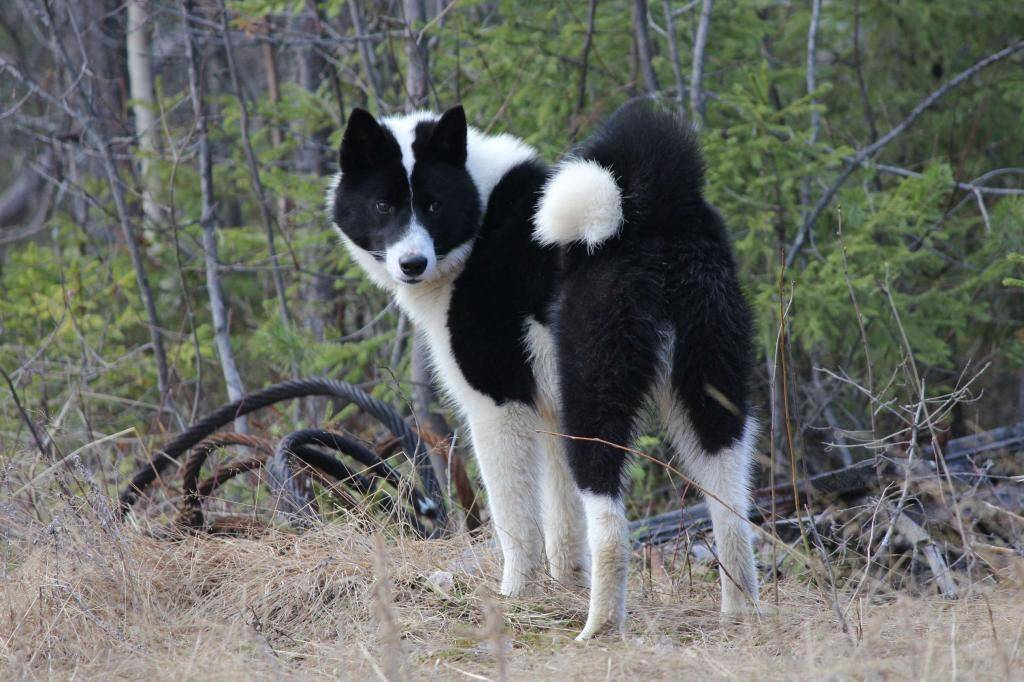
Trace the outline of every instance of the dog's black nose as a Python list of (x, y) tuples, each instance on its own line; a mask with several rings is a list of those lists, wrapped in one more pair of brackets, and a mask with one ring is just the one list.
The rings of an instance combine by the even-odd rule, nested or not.
[(426, 269), (428, 261), (426, 257), (418, 254), (403, 256), (399, 261), (400, 268), (404, 274), (410, 277), (415, 277), (421, 275)]

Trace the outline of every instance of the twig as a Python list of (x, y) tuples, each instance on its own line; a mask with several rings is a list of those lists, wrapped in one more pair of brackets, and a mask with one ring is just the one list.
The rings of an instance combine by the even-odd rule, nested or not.
[(448, 4), (422, 27), (418, 33), (416, 38), (417, 42), (421, 42), (428, 31), (435, 25), (442, 21), (447, 14), (456, 6), (458, 0), (451, 0)]
[(586, 102), (586, 89), (590, 56), (595, 30), (597, 0), (589, 0), (588, 7), (587, 25), (580, 57), (580, 73), (578, 85), (576, 102), (573, 115), (572, 132), (571, 137), (575, 139), (581, 126), (580, 122)]
[(831, 592), (831, 605), (838, 620), (842, 631), (847, 637), (851, 644), (854, 643), (851, 636), (847, 622), (842, 610), (839, 605), (834, 572), (822, 539), (816, 527), (816, 524), (810, 509), (805, 506), (806, 515), (812, 521), (808, 524), (810, 527), (812, 536), (814, 540), (823, 564), (825, 565), (829, 579), (829, 585)]
[[(840, 205), (837, 209), (837, 237), (841, 251), (844, 276), (848, 291), (854, 308), (863, 349), (865, 356), (865, 364), (868, 384), (867, 388), (869, 393), (873, 395), (874, 391), (873, 364), (871, 358), (864, 316), (855, 293), (850, 275), (847, 249), (842, 232), (842, 208)], [(876, 422), (875, 409), (869, 410), (872, 438), (876, 438)]]
[[(1009, 196), (1024, 196), (1024, 188), (1011, 188), (989, 187), (978, 184), (997, 174), (1019, 173), (1024, 169), (1014, 168), (1004, 168), (991, 171), (969, 182), (955, 181), (954, 185), (959, 189), (970, 192), (988, 195)], [(905, 177), (920, 178), (925, 176), (921, 173), (890, 164), (874, 163), (865, 160), (860, 163), (865, 167), (871, 167), (879, 171)], [(853, 161), (855, 157), (847, 156), (843, 160)]]
[(49, 459), (51, 456), (48, 450), (44, 445), (35, 427), (35, 426), (21, 402), (17, 391), (9, 375), (0, 367), (0, 374), (2, 374), (9, 388), (16, 406), (23, 420), (30, 432), (40, 452), (40, 454)]

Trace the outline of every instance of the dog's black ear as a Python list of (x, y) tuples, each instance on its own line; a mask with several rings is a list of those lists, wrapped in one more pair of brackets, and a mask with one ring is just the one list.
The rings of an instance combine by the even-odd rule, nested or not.
[(369, 168), (380, 161), (386, 140), (384, 132), (380, 125), (368, 111), (360, 108), (354, 108), (350, 114), (340, 148), (339, 161), (342, 172), (346, 174)]
[(430, 148), (442, 158), (457, 167), (464, 166), (467, 158), (467, 124), (464, 110), (461, 105), (457, 105), (444, 113), (436, 124), (430, 139)]

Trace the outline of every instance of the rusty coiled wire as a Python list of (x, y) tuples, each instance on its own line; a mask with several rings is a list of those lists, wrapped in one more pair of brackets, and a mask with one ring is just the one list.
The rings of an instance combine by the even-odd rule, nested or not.
[[(251, 393), (210, 413), (174, 438), (139, 469), (120, 495), (120, 513), (126, 514), (144, 491), (167, 466), (222, 427), (242, 416), (279, 402), (309, 396), (331, 396), (356, 405), (379, 421), (395, 436), (416, 469), (423, 490), (411, 488), (408, 496), (416, 514), (431, 520), (436, 535), (445, 529), (447, 518), (440, 487), (431, 465), (427, 444), (418, 431), (412, 428), (396, 410), (347, 382), (321, 378), (310, 378), (279, 383)], [(399, 482), (398, 474), (377, 455), (360, 444), (339, 434), (313, 430), (303, 430), (285, 437), (286, 450), (279, 448), (284, 469), (279, 469), (279, 482), (292, 497), (294, 477), (288, 468), (288, 457), (294, 456), (313, 468), (325, 472), (332, 478), (350, 485), (370, 485), (366, 479), (353, 473), (339, 460), (311, 446), (316, 445), (341, 451), (368, 466), (371, 473), (394, 485)], [(203, 445), (186, 466), (187, 486), (185, 509), (194, 515), (201, 504), (203, 484), (197, 484), (198, 471), (211, 451), (223, 445), (244, 445), (256, 451), (255, 457), (233, 462), (215, 474), (208, 484), (210, 492), (235, 474), (264, 465), (273, 450), (267, 441), (223, 434)], [(413, 524), (423, 532), (423, 526), (417, 521)]]

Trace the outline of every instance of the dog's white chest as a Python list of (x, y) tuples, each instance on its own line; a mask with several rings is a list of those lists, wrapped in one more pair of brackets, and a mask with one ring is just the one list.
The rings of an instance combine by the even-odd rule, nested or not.
[(480, 408), (494, 407), (495, 403), (491, 398), (472, 387), (461, 370), (452, 348), (451, 333), (447, 323), (452, 291), (450, 283), (427, 289), (401, 289), (395, 295), (399, 304), (420, 331), (426, 335), (435, 374), (448, 397), (464, 417)]

